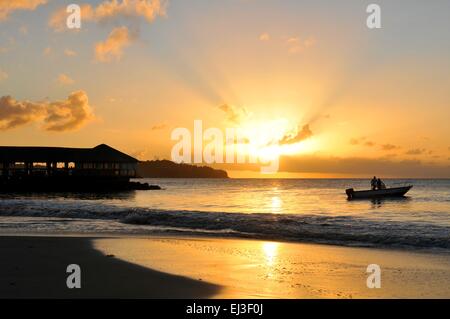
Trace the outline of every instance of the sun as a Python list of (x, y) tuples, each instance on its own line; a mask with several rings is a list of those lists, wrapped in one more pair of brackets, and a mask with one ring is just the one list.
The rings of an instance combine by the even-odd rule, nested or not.
[(245, 138), (245, 143), (237, 143), (236, 148), (238, 153), (250, 156), (255, 156), (264, 161), (270, 161), (282, 155), (292, 155), (312, 153), (318, 150), (318, 140), (314, 136), (299, 142), (287, 144), (282, 142), (285, 137), (294, 134), (298, 128), (298, 124), (283, 117), (278, 119), (253, 121), (242, 123), (240, 127), (241, 133)]

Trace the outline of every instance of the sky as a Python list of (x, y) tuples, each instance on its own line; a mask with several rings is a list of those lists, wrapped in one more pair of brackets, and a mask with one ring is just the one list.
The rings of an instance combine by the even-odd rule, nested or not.
[[(0, 145), (88, 147), (106, 143), (143, 160), (171, 158), (171, 151), (176, 142), (170, 138), (175, 128), (186, 128), (193, 132), (195, 120), (203, 120), (203, 128), (217, 128), (223, 132), (228, 128), (242, 128), (253, 150), (262, 156), (274, 154), (280, 157), (279, 172), (268, 176), (260, 174), (260, 166), (234, 163), (213, 165), (228, 170), (232, 177), (367, 177), (375, 174), (388, 177), (450, 178), (450, 2), (446, 0), (425, 1), (403, 0), (393, 1), (207, 0), (101, 0), (97, 1), (33, 0), (0, 0)], [(81, 29), (68, 30), (66, 7), (72, 2), (81, 6)], [(376, 2), (381, 8), (382, 29), (368, 29), (366, 6)]]

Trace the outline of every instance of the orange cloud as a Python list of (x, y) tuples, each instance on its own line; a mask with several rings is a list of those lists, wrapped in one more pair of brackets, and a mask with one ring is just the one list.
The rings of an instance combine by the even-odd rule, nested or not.
[(95, 10), (95, 18), (100, 21), (102, 20), (114, 18), (119, 17), (144, 17), (148, 22), (152, 22), (156, 16), (161, 16), (165, 15), (166, 9), (167, 1), (163, 0), (123, 0), (122, 2), (115, 0), (110, 1), (105, 1), (98, 6)]
[(162, 130), (166, 128), (167, 128), (168, 125), (165, 123), (160, 123), (158, 124), (154, 124), (156, 125), (152, 126), (151, 130)]
[(70, 94), (66, 100), (51, 102), (46, 101), (42, 102), (18, 101), (10, 96), (4, 96), (0, 98), (0, 130), (6, 130), (11, 129), (36, 122), (43, 122), (43, 130), (52, 131), (56, 131), (60, 132), (78, 129), (84, 125), (90, 120), (94, 118), (92, 110), (89, 104), (87, 94), (83, 91), (78, 91)]
[(6, 72), (1, 69), (0, 70), (0, 82), (7, 80), (9, 76)]
[(223, 105), (219, 107), (219, 109), (225, 112), (227, 117), (227, 121), (231, 123), (238, 124), (242, 122), (244, 120), (249, 117), (249, 113), (247, 109), (243, 107), (238, 107), (226, 104)]
[(17, 10), (34, 10), (39, 6), (47, 3), (47, 0), (0, 0), (0, 21), (7, 19), (9, 15), (13, 12)]
[(269, 41), (270, 39), (270, 35), (267, 33), (263, 33), (259, 36), (259, 40), (262, 41)]
[(354, 138), (350, 139), (350, 144), (353, 145), (358, 145), (363, 144), (364, 146), (371, 147), (375, 146), (377, 144), (374, 142), (369, 140), (368, 141), (366, 137), (362, 137), (360, 138)]
[(422, 149), (418, 148), (419, 149), (411, 149), (405, 152), (406, 155), (421, 155), (425, 153), (426, 153), (427, 150), (426, 149)]
[(131, 37), (127, 27), (121, 27), (113, 29), (113, 30), (105, 41), (97, 43), (95, 47), (95, 54), (97, 61), (104, 62), (110, 62), (114, 60), (120, 60), (123, 54), (123, 49), (129, 45), (131, 41)]
[[(166, 0), (123, 0), (121, 1), (115, 0), (101, 2), (97, 7), (94, 7), (89, 4), (80, 5), (82, 21), (88, 21), (103, 22), (109, 20), (114, 20), (124, 18), (129, 18), (144, 17), (148, 22), (152, 22), (157, 16), (165, 16), (166, 12), (167, 2)], [(66, 26), (66, 21), (68, 14), (65, 8), (61, 8), (53, 13), (48, 23), (49, 26), (54, 30), (58, 32), (68, 30)]]
[(74, 130), (79, 128), (94, 117), (91, 107), (90, 107), (87, 94), (83, 91), (78, 91), (69, 95), (68, 99), (64, 101), (59, 101), (51, 103), (47, 106), (47, 115), (44, 121), (45, 124), (44, 129), (51, 131), (61, 131)]
[(280, 144), (291, 144), (298, 143), (307, 139), (313, 136), (313, 132), (311, 130), (309, 125), (305, 125), (300, 129), (298, 128), (296, 133), (294, 134), (288, 135), (283, 138), (279, 143)]
[(65, 49), (64, 52), (65, 55), (69, 57), (73, 57), (77, 55), (78, 54), (74, 51), (69, 49)]
[(316, 44), (316, 39), (312, 36), (305, 39), (304, 40), (298, 37), (293, 37), (289, 38), (286, 40), (286, 44), (288, 48), (288, 53), (293, 54), (301, 53), (308, 49), (312, 47)]
[[(49, 27), (51, 27), (54, 31), (58, 32), (62, 32), (67, 30), (71, 30), (78, 31), (77, 29), (68, 29), (66, 22), (69, 14), (67, 12), (66, 7), (62, 7), (53, 13), (50, 18), (48, 22)], [(81, 11), (80, 13), (82, 21), (90, 21), (94, 19), (94, 12), (92, 6), (88, 4), (80, 5)]]
[(74, 80), (65, 74), (60, 74), (58, 77), (57, 82), (62, 85), (70, 85), (74, 83)]
[(48, 57), (49, 56), (52, 54), (52, 48), (50, 47), (48, 47), (44, 49), (43, 54), (43, 55)]
[(400, 148), (399, 146), (391, 144), (383, 144), (385, 145), (381, 145), (382, 150), (387, 151), (398, 149)]

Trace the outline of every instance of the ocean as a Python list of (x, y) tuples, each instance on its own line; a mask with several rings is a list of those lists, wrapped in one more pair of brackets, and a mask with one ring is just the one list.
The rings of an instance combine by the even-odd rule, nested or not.
[(0, 234), (117, 235), (180, 235), (229, 237), (300, 242), (327, 243), (336, 245), (450, 251), (450, 179), (424, 180), (409, 180), (391, 179), (385, 181), (388, 187), (409, 184), (415, 185), (405, 198), (380, 200), (360, 200), (348, 201), (345, 194), (345, 188), (370, 189), (370, 180), (352, 179), (145, 179), (140, 181), (160, 185), (164, 189), (160, 191), (138, 191), (118, 193), (4, 194), (0, 194)]

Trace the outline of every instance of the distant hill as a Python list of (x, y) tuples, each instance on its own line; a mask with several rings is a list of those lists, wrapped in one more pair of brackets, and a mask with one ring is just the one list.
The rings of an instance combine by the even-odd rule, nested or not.
[(152, 161), (139, 162), (137, 172), (139, 177), (150, 178), (228, 178), (227, 172), (223, 170), (217, 170), (210, 167), (204, 166), (201, 167), (199, 166), (184, 164), (178, 164), (168, 160), (156, 160)]

